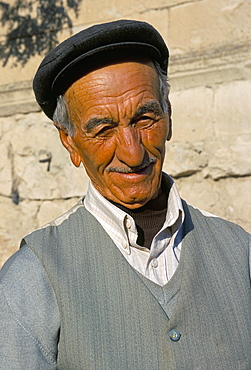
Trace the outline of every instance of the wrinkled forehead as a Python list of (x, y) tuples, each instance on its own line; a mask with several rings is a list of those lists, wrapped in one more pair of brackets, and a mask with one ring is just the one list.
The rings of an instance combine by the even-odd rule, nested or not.
[(103, 111), (115, 105), (120, 106), (119, 110), (125, 108), (130, 110), (130, 106), (139, 105), (154, 99), (159, 100), (159, 79), (154, 64), (151, 60), (141, 58), (134, 61), (120, 61), (95, 70), (87, 74), (73, 83), (67, 90), (65, 94), (65, 99), (71, 114), (74, 114), (73, 109), (79, 112), (83, 112), (91, 108)]
[[(135, 88), (137, 88), (139, 83), (145, 83), (148, 87), (149, 83), (153, 89), (159, 91), (159, 81), (157, 71), (155, 66), (157, 62), (149, 57), (141, 56), (140, 53), (134, 52), (131, 54), (127, 52), (125, 54), (121, 53), (110, 53), (109, 58), (107, 56), (106, 60), (102, 59), (102, 55), (98, 58), (95, 57), (89, 65), (87, 69), (80, 66), (74, 71), (74, 79), (71, 74), (70, 82), (65, 78), (64, 83), (66, 88), (62, 95), (66, 97), (69, 102), (69, 93), (74, 91), (73, 96), (78, 91), (85, 92), (86, 96), (90, 91), (90, 87), (94, 88), (102, 84), (105, 90), (104, 94), (107, 94), (108, 88), (111, 94), (115, 94), (116, 86), (121, 92), (122, 88), (126, 89), (130, 87), (132, 90), (131, 82), (136, 81)], [(99, 95), (91, 96), (97, 100), (101, 98), (102, 94), (102, 90), (100, 90)], [(92, 97), (88, 96), (87, 99)]]
[(135, 58), (120, 59), (114, 60), (104, 65), (97, 66), (87, 73), (80, 77), (70, 85), (67, 89), (64, 94), (68, 95), (70, 90), (71, 91), (78, 89), (84, 89), (86, 85), (95, 87), (96, 85), (101, 83), (108, 88), (112, 88), (118, 84), (121, 89), (125, 86), (135, 81), (136, 88), (139, 83), (145, 84), (149, 84), (158, 85), (158, 74), (154, 62), (148, 58), (134, 57)]

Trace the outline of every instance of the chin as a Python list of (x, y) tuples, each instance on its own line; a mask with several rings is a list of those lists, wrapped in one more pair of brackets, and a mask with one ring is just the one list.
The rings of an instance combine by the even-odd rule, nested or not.
[(144, 206), (147, 202), (144, 202), (142, 203), (126, 204), (121, 204), (123, 205), (127, 208), (132, 210), (140, 208)]
[(122, 199), (120, 198), (113, 199), (113, 201), (120, 204), (129, 209), (134, 209), (139, 208), (143, 206), (149, 201), (154, 198), (155, 198), (155, 193), (153, 196), (149, 196), (149, 192), (145, 197), (126, 197), (128, 198), (123, 197)]
[(113, 183), (113, 186), (106, 187), (106, 189), (101, 189), (100, 193), (109, 200), (116, 203), (120, 204), (127, 208), (132, 209), (139, 208), (143, 206), (149, 201), (154, 198), (158, 196), (161, 180), (153, 184), (150, 178), (148, 181), (140, 184), (130, 184), (127, 188), (124, 183), (122, 187), (121, 183), (117, 184)]

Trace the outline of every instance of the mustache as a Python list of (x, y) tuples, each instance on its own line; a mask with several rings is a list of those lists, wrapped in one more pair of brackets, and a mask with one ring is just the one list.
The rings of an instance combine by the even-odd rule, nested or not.
[(143, 161), (140, 165), (132, 167), (107, 167), (106, 170), (108, 172), (128, 173), (132, 173), (137, 172), (147, 167), (152, 164), (156, 163), (157, 159), (156, 157), (151, 157), (148, 159)]

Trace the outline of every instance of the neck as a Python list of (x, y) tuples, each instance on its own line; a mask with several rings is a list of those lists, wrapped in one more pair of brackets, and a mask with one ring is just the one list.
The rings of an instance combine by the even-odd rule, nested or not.
[(157, 198), (152, 199), (143, 206), (139, 208), (135, 209), (129, 209), (124, 206), (114, 202), (110, 202), (128, 214), (134, 219), (138, 232), (138, 236), (137, 243), (142, 246), (146, 247), (150, 249), (151, 243), (153, 238), (162, 227), (165, 221), (166, 217), (167, 205), (167, 201), (169, 193), (169, 186), (162, 181), (161, 190)]

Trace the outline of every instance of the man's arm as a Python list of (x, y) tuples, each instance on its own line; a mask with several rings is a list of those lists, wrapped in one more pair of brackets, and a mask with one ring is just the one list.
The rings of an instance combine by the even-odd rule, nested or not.
[(38, 369), (56, 369), (57, 347), (59, 328), (59, 313), (55, 295), (45, 271), (33, 252), (26, 246), (24, 246), (6, 262), (1, 271), (0, 280), (0, 308), (1, 312), (0, 327), (0, 370), (13, 369), (19, 369), (31, 370)]
[(251, 281), (251, 234), (248, 234), (249, 240), (249, 267), (250, 279)]

